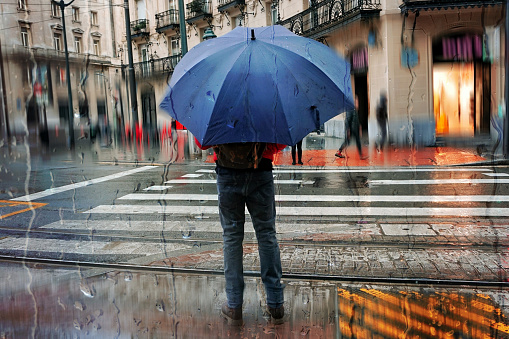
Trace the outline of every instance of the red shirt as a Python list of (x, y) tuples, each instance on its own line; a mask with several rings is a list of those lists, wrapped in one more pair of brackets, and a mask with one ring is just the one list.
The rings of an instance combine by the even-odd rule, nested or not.
[[(262, 153), (262, 157), (268, 159), (272, 162), (274, 159), (274, 155), (285, 148), (286, 146), (287, 145), (272, 143), (266, 143), (266, 148), (263, 154)], [(198, 147), (203, 150), (205, 150), (211, 147), (213, 146), (207, 146), (203, 147), (199, 142), (195, 136), (195, 142)], [(214, 152), (214, 161), (218, 160), (217, 159), (217, 156)]]

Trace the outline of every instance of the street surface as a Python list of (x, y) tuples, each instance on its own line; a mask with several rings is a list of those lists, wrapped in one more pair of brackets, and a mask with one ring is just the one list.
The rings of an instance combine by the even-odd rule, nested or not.
[[(507, 166), (486, 164), (459, 166), (294, 166), (279, 163), (274, 170), (278, 219), (277, 224), (286, 288), (285, 297), (292, 321), (280, 335), (302, 329), (310, 337), (348, 337), (366, 330), (349, 326), (355, 316), (338, 310), (338, 306), (375, 298), (377, 303), (406, 294), (427, 300), (421, 307), (439, 295), (447, 295), (448, 300), (458, 293), (475, 305), (479, 294), (484, 295), (499, 313), (498, 319), (485, 320), (485, 326), (477, 331), (493, 337), (507, 337), (509, 250), (509, 170)], [(45, 305), (66, 309), (63, 297), (47, 299), (47, 286), (69, 290), (69, 295), (105, 295), (86, 302), (110, 316), (111, 299), (117, 300), (113, 307), (130, 307), (131, 288), (116, 285), (134, 280), (132, 289), (145, 288), (147, 279), (169, 279), (165, 272), (180, 270), (178, 276), (163, 285), (175, 287), (174, 296), (179, 295), (181, 326), (192, 328), (193, 313), (189, 305), (201, 305), (206, 321), (214, 323), (213, 328), (222, 333), (224, 324), (218, 327), (216, 316), (224, 297), (221, 227), (218, 216), (214, 166), (204, 158), (186, 159), (169, 164), (154, 158), (148, 161), (99, 161), (87, 152), (77, 156), (53, 156), (51, 161), (15, 161), (5, 164), (0, 179), (0, 254), (13, 282), (4, 285), (1, 298), (24, 295), (29, 301), (31, 293)], [(246, 307), (251, 324), (242, 330), (252, 331), (263, 318), (258, 304), (260, 296), (259, 267), (256, 240), (247, 214), (244, 260), (245, 270), (251, 287)], [(92, 319), (80, 320), (60, 333), (100, 333)], [(306, 298), (314, 299), (316, 319), (302, 318), (296, 310), (307, 305)], [(157, 287), (146, 290), (151, 299), (163, 300), (167, 294)], [(14, 333), (27, 324), (28, 320), (3, 323)], [(185, 281), (193, 281), (200, 299), (190, 299)], [(387, 330), (373, 325), (372, 331), (384, 337), (392, 337)], [(20, 304), (14, 302), (1, 312), (18, 312)], [(102, 282), (104, 277), (121, 289), (114, 292)], [(371, 307), (363, 301), (359, 306), (368, 314)], [(208, 298), (207, 285), (214, 288), (214, 297)], [(168, 304), (163, 311), (159, 302), (159, 312), (170, 314)], [(166, 329), (176, 330), (176, 324), (167, 323)], [(114, 331), (114, 327), (103, 324), (103, 330)], [(49, 326), (55, 321), (40, 316)], [(288, 157), (289, 150), (285, 150), (281, 157)], [(310, 292), (305, 298), (301, 288)], [(101, 305), (107, 298), (110, 306)], [(445, 333), (456, 330), (453, 325)], [(19, 258), (28, 259), (24, 265)]]

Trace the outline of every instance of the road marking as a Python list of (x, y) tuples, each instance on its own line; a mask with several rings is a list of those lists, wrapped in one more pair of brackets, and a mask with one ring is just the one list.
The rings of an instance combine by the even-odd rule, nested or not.
[[(367, 196), (349, 195), (275, 195), (275, 200), (282, 202), (375, 202), (505, 202), (509, 201), (509, 195), (436, 195), (426, 196), (404, 195), (371, 195)], [(176, 201), (217, 201), (217, 194), (153, 194), (133, 193), (117, 198), (120, 200), (161, 201), (159, 200)]]
[(36, 193), (12, 199), (12, 201), (31, 201), (52, 195), (79, 188), (87, 186), (94, 184), (116, 179), (133, 174), (155, 168), (158, 168), (158, 166), (144, 166), (138, 168), (102, 177), (64, 186), (52, 188)]
[(432, 185), (455, 184), (505, 184), (509, 183), (509, 179), (460, 179), (433, 179), (411, 180), (368, 180), (369, 185)]
[[(44, 206), (48, 204), (46, 203), (22, 202), (16, 202), (8, 200), (0, 200), (0, 219), (2, 219), (15, 215), (36, 209)], [(5, 214), (1, 214), (2, 208), (8, 208), (17, 207), (19, 206), (24, 206), (22, 207), (29, 206), (26, 208)]]
[[(488, 217), (504, 217), (509, 216), (509, 208), (455, 208), (421, 207), (332, 207), (286, 207), (276, 206), (277, 215), (294, 216), (384, 216), (425, 216), (429, 217), (438, 216), (446, 216), (469, 217), (477, 216)], [(202, 215), (218, 215), (218, 206), (180, 206), (170, 205), (166, 206), (152, 205), (147, 206), (135, 205), (101, 205), (82, 213), (99, 214), (164, 214), (187, 215), (201, 216)]]
[[(382, 173), (405, 172), (480, 172), (491, 171), (491, 169), (481, 168), (411, 168), (389, 168), (377, 169), (373, 168), (369, 169), (363, 168), (356, 169), (352, 168), (346, 169), (330, 169), (319, 167), (315, 169), (304, 168), (302, 169), (289, 169), (275, 168), (272, 173)], [(204, 173), (215, 173), (215, 169), (200, 169), (195, 172)]]
[(431, 227), (431, 225), (427, 224), (380, 224), (380, 228), (381, 227), (385, 235), (394, 236), (418, 235), (427, 236), (436, 236), (437, 234)]
[(163, 191), (174, 186), (151, 186), (147, 188), (144, 189), (144, 191)]
[(483, 173), (483, 175), (494, 177), (505, 177), (509, 176), (509, 174), (505, 173)]
[[(165, 184), (215, 184), (218, 182), (214, 179), (173, 179), (175, 180), (170, 180), (165, 182)], [(314, 184), (314, 181), (292, 180), (274, 180), (274, 184), (288, 184), (309, 185)]]
[(181, 176), (184, 178), (195, 178), (203, 176), (203, 174), (194, 174), (190, 173), (192, 174), (188, 174)]
[(117, 254), (118, 255), (138, 255), (143, 256), (154, 255), (177, 250), (190, 249), (191, 245), (173, 243), (151, 242), (115, 241), (87, 241), (67, 239), (68, 240), (56, 239), (48, 239), (32, 238), (28, 239), (22, 238), (8, 238), (0, 240), (0, 250), (16, 251), (31, 251), (44, 252), (67, 253), (95, 255)]
[[(164, 221), (149, 221), (140, 220), (136, 221), (114, 220), (90, 220), (85, 222), (82, 220), (62, 220), (44, 226), (40, 228), (45, 230), (72, 231), (77, 231), (97, 234), (97, 232), (106, 231), (117, 233), (121, 231), (124, 236), (128, 232), (140, 232), (146, 237), (148, 232), (157, 232), (157, 237), (161, 236), (159, 232), (180, 232), (184, 238), (188, 237), (194, 233), (210, 233), (217, 232), (221, 233), (222, 229), (219, 221), (205, 221), (201, 220), (185, 221), (172, 220)], [(322, 224), (314, 223), (305, 223), (299, 224), (297, 228), (295, 223), (281, 223), (277, 222), (277, 233), (284, 234), (305, 234), (324, 233), (350, 235), (356, 234), (377, 235), (381, 235), (381, 229), (375, 224), (356, 224), (326, 223)], [(255, 233), (252, 224), (248, 219), (245, 226), (245, 233)]]

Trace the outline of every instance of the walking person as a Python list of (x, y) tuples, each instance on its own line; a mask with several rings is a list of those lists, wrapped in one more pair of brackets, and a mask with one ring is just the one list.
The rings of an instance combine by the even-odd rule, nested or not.
[(302, 158), (302, 140), (300, 140), (297, 144), (292, 146), (291, 148), (292, 156), (292, 165), (296, 165), (296, 154), (297, 156), (299, 165), (303, 165)]
[(274, 324), (279, 324), (283, 322), (284, 310), (284, 298), (283, 294), (284, 286), (281, 282), (282, 271), (279, 246), (276, 236), (275, 220), (276, 216), (274, 183), (272, 171), (272, 164), (275, 154), (287, 146), (269, 143), (233, 143), (215, 146), (217, 182), (219, 212), (223, 233), (224, 270), (225, 274), (227, 302), (222, 305), (221, 314), (232, 325), (242, 325), (242, 311), (244, 286), (243, 267), (243, 243), (246, 206), (249, 211), (257, 239), (260, 262), (261, 277), (266, 293), (266, 310)]
[(357, 95), (355, 98), (355, 106), (354, 110), (348, 111), (346, 112), (345, 131), (345, 140), (339, 149), (335, 156), (341, 158), (345, 158), (342, 152), (349, 144), (352, 137), (356, 139), (355, 140), (359, 155), (360, 159), (364, 159), (368, 158), (362, 155), (362, 149), (359, 132), (360, 125), (359, 121), (358, 112), (358, 104), (359, 104)]
[(377, 150), (380, 151), (384, 148), (387, 135), (387, 121), (388, 117), (387, 110), (387, 98), (385, 92), (381, 92), (380, 97), (379, 103), (376, 110), (376, 116), (379, 128), (380, 134), (380, 139), (377, 145)]

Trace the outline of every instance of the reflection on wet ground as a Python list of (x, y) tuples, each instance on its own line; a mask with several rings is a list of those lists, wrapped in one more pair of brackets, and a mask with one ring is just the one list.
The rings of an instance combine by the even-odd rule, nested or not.
[(259, 278), (246, 278), (245, 298), (243, 312), (244, 326), (231, 328), (220, 316), (220, 306), (226, 299), (224, 292), (224, 278), (220, 276), (165, 273), (145, 271), (114, 271), (87, 278), (80, 267), (62, 268), (37, 264), (22, 264), (1, 262), (0, 269), (5, 273), (0, 296), (0, 338), (52, 337), (81, 338), (219, 338), (229, 337), (250, 338), (501, 338), (509, 338), (509, 322), (507, 318), (509, 295), (507, 290), (486, 290), (458, 287), (351, 284), (339, 282), (327, 282), (286, 280), (285, 299), (286, 317), (283, 325), (272, 325), (263, 312), (265, 295)]
[[(9, 159), (13, 162), (26, 163), (26, 156), (28, 151), (33, 160), (40, 160), (44, 162), (65, 158), (72, 160), (79, 159), (83, 162), (132, 163), (157, 163), (161, 164), (182, 163), (191, 160), (197, 160), (213, 163), (213, 150), (201, 151), (195, 144), (193, 136), (184, 130), (174, 130), (156, 143), (151, 144), (126, 140), (112, 142), (105, 145), (87, 140), (77, 140), (74, 152), (67, 150), (65, 146), (51, 147), (20, 145), (7, 148), (0, 147), (0, 157)], [(495, 159), (481, 152), (475, 145), (424, 147), (388, 146), (382, 151), (378, 151), (365, 140), (362, 153), (368, 155), (366, 159), (361, 159), (353, 146), (344, 150), (345, 158), (339, 158), (334, 155), (343, 139), (313, 134), (308, 135), (304, 140), (302, 159), (304, 166), (320, 167), (325, 166), (351, 167), (362, 166), (445, 166), (490, 161)], [(292, 166), (292, 160), (290, 146), (275, 156), (274, 162), (275, 166)], [(301, 167), (297, 165), (292, 168)]]

